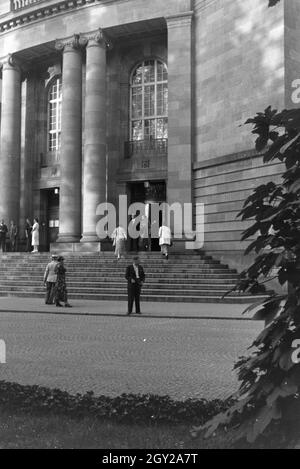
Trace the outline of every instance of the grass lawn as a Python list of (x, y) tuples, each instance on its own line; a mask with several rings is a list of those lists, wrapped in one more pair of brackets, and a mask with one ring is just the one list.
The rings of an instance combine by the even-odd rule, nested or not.
[(91, 417), (78, 420), (63, 416), (36, 415), (34, 416), (15, 411), (0, 410), (0, 449), (10, 449), (33, 448), (37, 449), (56, 448), (115, 449), (131, 449), (135, 448), (148, 449), (163, 449), (170, 448), (174, 449), (199, 448), (230, 448), (230, 443), (225, 437), (210, 440), (192, 439), (189, 435), (189, 426), (173, 426), (155, 425), (151, 426), (133, 425), (125, 425), (100, 421)]
[(223, 432), (218, 434), (217, 437), (206, 440), (202, 438), (192, 439), (189, 434), (190, 427), (183, 425), (155, 425), (151, 426), (141, 425), (129, 425), (107, 422), (102, 422), (92, 417), (87, 417), (80, 419), (71, 418), (64, 415), (32, 415), (16, 411), (8, 411), (0, 408), (0, 449), (21, 449), (25, 448), (44, 449), (126, 449), (133, 449), (137, 448), (146, 449), (211, 449), (248, 448), (277, 448), (275, 440), (268, 439), (268, 447), (261, 444), (250, 446), (246, 444), (232, 444), (230, 435)]

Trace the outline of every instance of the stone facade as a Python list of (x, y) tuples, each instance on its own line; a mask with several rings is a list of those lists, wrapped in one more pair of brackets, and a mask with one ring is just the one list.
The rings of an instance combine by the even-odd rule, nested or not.
[[(166, 183), (166, 202), (194, 203), (194, 228), (204, 214), (197, 203), (205, 203), (205, 228), (204, 249), (238, 268), (246, 262), (241, 253), (246, 244), (239, 241), (246, 224), (235, 220), (243, 201), (257, 183), (279, 178), (282, 168), (276, 165), (263, 166), (262, 157), (253, 151), (254, 141), (249, 128), (240, 126), (248, 118), (269, 105), (281, 109), (291, 104), (292, 82), (300, 77), (300, 65), (298, 48), (300, 8), (297, 0), (282, 1), (276, 8), (267, 9), (267, 1), (257, 0), (88, 0), (14, 0), (0, 3), (0, 55), (2, 64), (0, 168), (3, 181), (0, 186), (0, 218), (17, 220), (22, 228), (26, 217), (40, 216), (42, 224), (41, 244), (45, 250), (48, 246), (49, 192), (59, 191), (59, 229), (57, 241), (69, 249), (100, 249), (95, 230), (97, 221), (96, 208), (101, 201), (117, 204), (119, 194), (130, 196), (133, 184)], [(145, 148), (126, 157), (126, 148), (130, 148), (130, 93), (131, 75), (136, 65), (148, 60), (159, 60), (168, 66), (168, 134), (167, 149), (160, 144)], [(48, 152), (48, 93), (53, 80), (62, 76), (62, 117), (60, 149), (54, 153)], [(175, 242), (175, 248), (183, 250), (184, 244)], [(174, 233), (178, 233), (180, 227), (172, 226)]]

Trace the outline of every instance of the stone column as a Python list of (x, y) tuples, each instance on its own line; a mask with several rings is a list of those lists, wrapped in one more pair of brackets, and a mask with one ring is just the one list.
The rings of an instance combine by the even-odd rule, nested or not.
[(59, 231), (58, 242), (70, 243), (79, 242), (81, 235), (81, 169), (82, 163), (81, 159), (82, 125), (82, 53), (79, 41), (79, 35), (75, 35), (69, 38), (56, 41), (56, 48), (63, 51), (62, 94), (62, 113), (61, 136), (60, 167), (61, 174), (60, 197), (59, 222)]
[(2, 100), (0, 140), (0, 172), (1, 176), (0, 191), (0, 219), (4, 219), (7, 225), (13, 220), (18, 224), (19, 223), (20, 201), (20, 159), (21, 137), (21, 68), (11, 54), (2, 61)]
[(86, 42), (86, 78), (85, 111), (84, 148), (83, 177), (82, 185), (83, 197), (83, 236), (80, 242), (94, 242), (99, 241), (95, 231), (97, 222), (96, 209), (99, 204), (106, 201), (106, 51), (108, 44), (102, 31), (100, 30), (92, 33), (81, 35), (81, 41)]
[[(168, 80), (169, 96), (168, 119), (169, 124), (168, 145), (168, 169), (167, 200), (168, 204), (172, 204), (176, 202), (183, 204), (192, 202), (192, 72), (192, 18), (193, 12), (186, 12), (178, 15), (166, 17), (168, 32)], [(175, 225), (171, 227), (176, 239), (181, 233), (182, 229), (182, 224)]]

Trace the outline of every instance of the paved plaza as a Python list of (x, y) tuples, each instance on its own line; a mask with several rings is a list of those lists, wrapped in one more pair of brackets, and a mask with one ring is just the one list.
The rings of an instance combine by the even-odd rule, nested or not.
[[(36, 384), (63, 389), (73, 393), (91, 391), (98, 395), (102, 394), (116, 396), (122, 393), (153, 393), (163, 395), (167, 394), (175, 399), (198, 398), (224, 398), (237, 389), (237, 380), (232, 368), (237, 357), (244, 353), (263, 325), (260, 321), (239, 320), (245, 305), (178, 305), (143, 304), (146, 315), (141, 317), (120, 316), (124, 306), (105, 302), (92, 302), (85, 306), (78, 304), (71, 310), (46, 307), (35, 300), (10, 299), (0, 298), (0, 339), (5, 340), (7, 349), (7, 363), (0, 365), (0, 379), (26, 384)], [(187, 318), (180, 318), (184, 312)], [(198, 316), (194, 316), (198, 308)], [(32, 312), (26, 312), (30, 307)]]

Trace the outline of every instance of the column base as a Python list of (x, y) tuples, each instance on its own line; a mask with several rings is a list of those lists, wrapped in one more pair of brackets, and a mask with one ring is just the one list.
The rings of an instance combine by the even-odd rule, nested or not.
[(80, 243), (93, 243), (97, 242), (99, 243), (100, 241), (98, 237), (95, 233), (86, 233), (88, 234), (83, 233), (81, 240), (80, 238)]
[(62, 234), (58, 236), (56, 243), (78, 243), (80, 240), (82, 235)]

